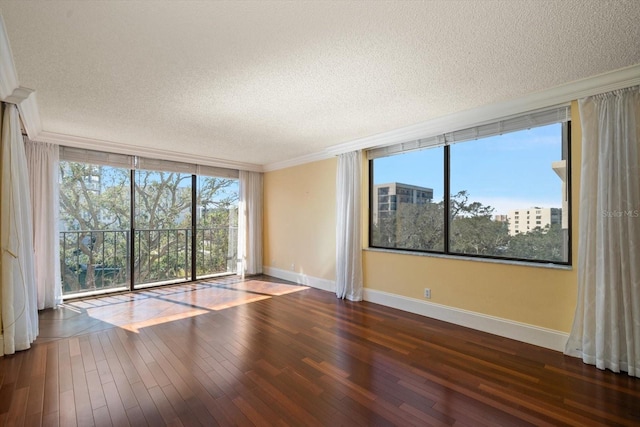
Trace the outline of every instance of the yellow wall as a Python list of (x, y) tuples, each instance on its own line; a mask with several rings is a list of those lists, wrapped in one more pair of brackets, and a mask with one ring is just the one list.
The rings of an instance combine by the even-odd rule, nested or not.
[[(364, 283), (366, 288), (421, 299), (425, 287), (431, 288), (431, 302), (569, 333), (573, 319), (577, 294), (577, 235), (580, 153), (581, 138), (577, 102), (572, 107), (572, 184), (573, 269), (568, 270), (456, 259), (363, 250)], [(290, 271), (293, 262), (296, 272), (335, 281), (335, 178), (337, 162), (332, 159), (265, 174), (265, 265)], [(364, 235), (367, 236), (366, 223), (368, 205), (366, 161), (365, 163), (363, 202)]]
[(336, 235), (336, 175), (337, 159), (332, 159), (306, 164), (300, 166), (264, 173), (264, 241), (263, 264), (267, 266), (329, 280), (335, 280)]

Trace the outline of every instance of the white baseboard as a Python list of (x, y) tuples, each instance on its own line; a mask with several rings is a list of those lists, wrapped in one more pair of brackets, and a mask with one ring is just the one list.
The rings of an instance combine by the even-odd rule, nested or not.
[(294, 272), (267, 266), (263, 266), (263, 274), (304, 285), (323, 290), (331, 292), (335, 292), (335, 281), (329, 280)]
[[(368, 288), (364, 288), (363, 299), (370, 302), (447, 322), (542, 347), (563, 352), (568, 337), (567, 333), (471, 311), (465, 310)], [(335, 292), (335, 281), (328, 280), (263, 265), (263, 273), (270, 276), (327, 291)]]
[(364, 300), (375, 303), (409, 312), (504, 337), (562, 352), (568, 337), (567, 333), (479, 313), (389, 293), (365, 288), (363, 296)]

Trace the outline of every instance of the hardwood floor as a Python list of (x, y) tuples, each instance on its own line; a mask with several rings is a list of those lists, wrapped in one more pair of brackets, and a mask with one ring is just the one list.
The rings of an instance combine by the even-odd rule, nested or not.
[(40, 313), (41, 334), (31, 350), (0, 358), (0, 425), (119, 426), (279, 425), (304, 426), (435, 425), (495, 426), (552, 425), (640, 425), (640, 380), (599, 370), (560, 353), (365, 302), (355, 303), (338, 300), (330, 293), (290, 284), (263, 276), (243, 281), (229, 278), (67, 303), (64, 308)]

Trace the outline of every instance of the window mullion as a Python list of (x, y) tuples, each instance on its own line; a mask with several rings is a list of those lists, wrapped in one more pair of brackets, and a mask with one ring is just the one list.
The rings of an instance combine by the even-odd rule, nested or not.
[(373, 236), (374, 224), (373, 217), (371, 214), (373, 208), (374, 196), (373, 198), (374, 184), (374, 160), (369, 160), (369, 205), (369, 209), (370, 215), (369, 213), (368, 235), (368, 239), (367, 246), (371, 246), (373, 241)]
[(136, 242), (135, 235), (135, 176), (136, 172), (135, 169), (130, 169), (130, 237), (129, 241), (130, 246), (129, 251), (129, 263), (130, 273), (129, 290), (133, 292), (135, 285), (135, 244)]
[(191, 247), (191, 281), (197, 280), (196, 273), (197, 273), (196, 268), (196, 258), (197, 254), (196, 252), (197, 238), (196, 233), (197, 235), (197, 176), (194, 174), (191, 181)]
[(443, 198), (444, 210), (444, 223), (443, 227), (444, 241), (444, 253), (449, 254), (449, 244), (450, 240), (449, 235), (451, 214), (450, 216), (450, 146), (445, 144), (444, 149), (444, 194)]
[(571, 145), (572, 141), (571, 132), (571, 122), (569, 121), (563, 124), (562, 133), (563, 142), (562, 147), (563, 145), (562, 159), (566, 161), (566, 189), (567, 213), (562, 213), (567, 216), (567, 230), (565, 231), (566, 259), (567, 263), (572, 264), (572, 207), (572, 182), (571, 175), (572, 171), (571, 164)]

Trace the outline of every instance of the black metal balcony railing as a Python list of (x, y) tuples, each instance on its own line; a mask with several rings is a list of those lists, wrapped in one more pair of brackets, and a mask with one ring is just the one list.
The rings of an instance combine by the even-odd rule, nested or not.
[(63, 292), (64, 296), (87, 292), (128, 288), (131, 280), (131, 256), (134, 256), (133, 270), (134, 286), (155, 283), (191, 279), (192, 251), (195, 251), (196, 277), (200, 277), (220, 273), (235, 272), (237, 253), (237, 226), (218, 226), (207, 228), (198, 228), (196, 232), (195, 247), (191, 248), (191, 229), (159, 229), (135, 230), (135, 246), (131, 252), (130, 230), (98, 230), (66, 231), (60, 232), (60, 252)]

